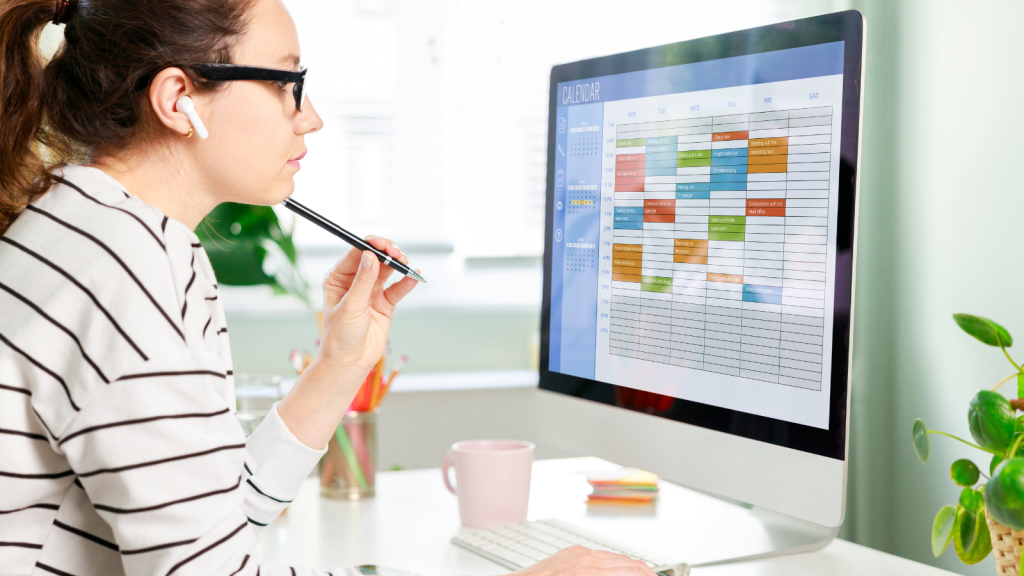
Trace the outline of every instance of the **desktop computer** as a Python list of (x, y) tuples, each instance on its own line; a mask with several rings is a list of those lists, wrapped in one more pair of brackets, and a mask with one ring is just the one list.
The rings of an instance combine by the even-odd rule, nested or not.
[(764, 521), (754, 537), (727, 536), (737, 544), (731, 548), (693, 541), (684, 546), (701, 564), (824, 546), (836, 533), (844, 515), (849, 414), (850, 365), (865, 24), (860, 12), (847, 11), (556, 66), (551, 71), (542, 339), (537, 437), (545, 443), (651, 471), (681, 485), (751, 507), (751, 516)]

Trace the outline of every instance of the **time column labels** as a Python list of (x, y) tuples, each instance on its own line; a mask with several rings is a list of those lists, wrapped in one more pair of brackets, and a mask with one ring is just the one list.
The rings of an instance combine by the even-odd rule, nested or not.
[(812, 108), (617, 125), (615, 135), (616, 146), (610, 348), (610, 354), (816, 390), (821, 388), (832, 111), (831, 107)]

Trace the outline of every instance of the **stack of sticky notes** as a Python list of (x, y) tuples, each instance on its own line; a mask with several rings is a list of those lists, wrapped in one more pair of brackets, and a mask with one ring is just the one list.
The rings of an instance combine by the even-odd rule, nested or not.
[(659, 476), (655, 474), (634, 468), (625, 468), (617, 471), (603, 472), (592, 472), (587, 474), (587, 481), (593, 487), (593, 491), (588, 497), (588, 504), (648, 505), (652, 503), (657, 496)]

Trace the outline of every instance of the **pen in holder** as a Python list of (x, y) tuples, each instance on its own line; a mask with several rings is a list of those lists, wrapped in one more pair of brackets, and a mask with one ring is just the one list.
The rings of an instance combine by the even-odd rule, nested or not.
[(373, 496), (375, 492), (375, 472), (377, 460), (376, 422), (379, 409), (364, 412), (350, 411), (344, 416), (333, 437), (328, 443), (327, 452), (320, 462), (321, 495), (326, 497), (356, 500)]
[(321, 496), (356, 500), (375, 495), (375, 472), (377, 464), (377, 450), (376, 427), (379, 406), (391, 389), (391, 385), (409, 358), (403, 355), (394, 365), (385, 379), (385, 365), (388, 352), (384, 355), (368, 375), (331, 439), (328, 443), (327, 452), (320, 462)]

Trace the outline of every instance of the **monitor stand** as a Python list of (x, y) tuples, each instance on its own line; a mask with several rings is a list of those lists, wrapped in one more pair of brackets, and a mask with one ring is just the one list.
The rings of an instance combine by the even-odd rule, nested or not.
[(745, 524), (734, 533), (729, 535), (728, 541), (723, 542), (718, 538), (709, 538), (706, 542), (707, 548), (695, 555), (688, 563), (693, 567), (705, 567), (785, 555), (815, 551), (825, 547), (838, 535), (839, 527), (829, 528), (781, 514), (762, 508), (754, 507), (749, 510), (750, 522)]

